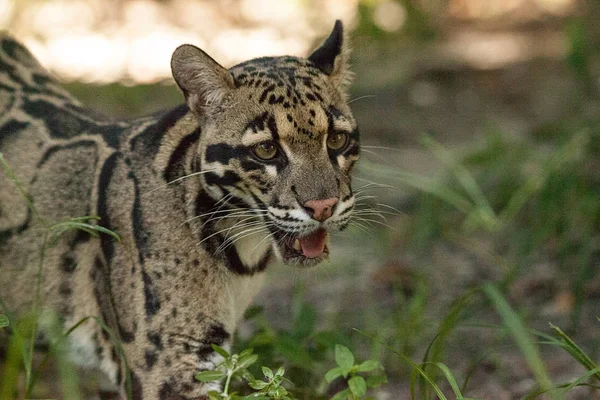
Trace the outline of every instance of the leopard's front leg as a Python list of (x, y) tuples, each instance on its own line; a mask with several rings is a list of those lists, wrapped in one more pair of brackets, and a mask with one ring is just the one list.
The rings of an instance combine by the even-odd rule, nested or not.
[(184, 254), (174, 255), (171, 251), (172, 262), (159, 261), (129, 268), (112, 270), (113, 297), (116, 317), (115, 322), (132, 375), (132, 393), (134, 399), (203, 399), (209, 390), (218, 389), (218, 384), (198, 382), (194, 377), (200, 371), (213, 369), (223, 359), (211, 349), (213, 344), (228, 348), (237, 322), (261, 285), (265, 274), (236, 275), (211, 260), (203, 263), (192, 257), (186, 259)]
[(193, 324), (179, 325), (171, 325), (159, 333), (150, 331), (143, 337), (125, 346), (125, 352), (130, 363), (132, 396), (135, 400), (140, 399), (149, 400), (158, 399), (162, 400), (169, 399), (178, 400), (207, 399), (206, 393), (211, 390), (218, 390), (220, 386), (216, 383), (203, 383), (198, 381), (193, 377), (200, 371), (214, 369), (223, 358), (212, 350), (211, 344), (229, 347), (230, 334), (224, 329), (222, 324), (208, 317), (204, 317), (201, 321)]

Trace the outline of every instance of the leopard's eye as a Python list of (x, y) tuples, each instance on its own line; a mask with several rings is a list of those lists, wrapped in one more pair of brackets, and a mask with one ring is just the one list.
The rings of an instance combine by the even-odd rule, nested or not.
[(278, 153), (278, 149), (275, 143), (271, 141), (267, 141), (258, 144), (253, 147), (253, 151), (256, 156), (262, 160), (270, 160), (276, 157)]
[(339, 150), (345, 147), (346, 144), (348, 140), (348, 135), (344, 133), (335, 133), (333, 134), (328, 136), (327, 141), (327, 147), (332, 150)]

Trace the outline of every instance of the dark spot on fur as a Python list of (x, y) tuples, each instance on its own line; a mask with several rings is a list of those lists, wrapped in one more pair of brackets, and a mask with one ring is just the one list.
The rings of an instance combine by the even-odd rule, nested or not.
[(192, 149), (194, 149), (200, 137), (201, 129), (198, 128), (183, 138), (171, 154), (169, 160), (168, 165), (163, 174), (164, 179), (168, 182), (172, 181), (182, 176), (185, 172), (185, 168), (184, 163), (186, 154)]
[(232, 158), (237, 158), (245, 153), (245, 149), (240, 146), (234, 147), (224, 143), (220, 143), (218, 144), (210, 145), (206, 148), (205, 155), (206, 162), (210, 163), (214, 162), (218, 162), (225, 165), (229, 163)]
[(153, 317), (160, 309), (160, 300), (156, 289), (149, 275), (144, 271), (142, 271), (142, 275), (144, 286), (145, 305), (146, 317), (149, 318)]
[(156, 363), (158, 359), (158, 354), (153, 350), (146, 349), (145, 353), (145, 357), (146, 365), (147, 369), (152, 369), (153, 367)]
[(15, 120), (10, 120), (0, 128), (0, 143), (8, 138), (9, 135), (16, 135), (22, 130), (29, 126), (29, 122), (23, 122)]
[(270, 84), (272, 85), (267, 86), (262, 93), (260, 98), (259, 99), (259, 103), (263, 103), (267, 97), (270, 93), (271, 92), (275, 90), (276, 86), (275, 84)]
[(226, 170), (222, 177), (215, 173), (211, 172), (207, 173), (204, 175), (206, 183), (209, 185), (230, 186), (234, 186), (241, 181), (241, 177), (236, 173), (230, 170)]
[(163, 346), (162, 345), (162, 341), (160, 336), (157, 332), (149, 331), (147, 335), (148, 339), (158, 350), (162, 350)]
[(132, 399), (135, 400), (143, 400), (143, 388), (142, 384), (137, 376), (134, 372), (131, 372), (131, 383)]
[(64, 281), (60, 284), (59, 289), (59, 293), (63, 296), (69, 296), (72, 294), (72, 290), (69, 283), (70, 282)]
[(72, 254), (67, 253), (62, 256), (61, 263), (61, 270), (67, 273), (72, 273), (75, 269), (77, 265), (77, 264)]
[(149, 126), (141, 133), (134, 137), (131, 141), (131, 147), (134, 152), (148, 156), (152, 160), (158, 151), (164, 137), (164, 133), (168, 131), (182, 118), (189, 112), (189, 108), (185, 103), (170, 110), (161, 112), (156, 114), (157, 122)]

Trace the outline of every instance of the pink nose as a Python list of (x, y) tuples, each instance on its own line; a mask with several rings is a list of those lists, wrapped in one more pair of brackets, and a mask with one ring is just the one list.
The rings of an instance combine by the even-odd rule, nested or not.
[(303, 206), (311, 215), (313, 219), (322, 222), (331, 217), (333, 208), (338, 202), (338, 198), (327, 198), (329, 199), (317, 200), (310, 200), (304, 203)]

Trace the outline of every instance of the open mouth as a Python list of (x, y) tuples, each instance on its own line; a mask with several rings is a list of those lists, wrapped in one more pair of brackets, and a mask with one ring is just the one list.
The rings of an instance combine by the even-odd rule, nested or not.
[(276, 241), (276, 245), (279, 249), (284, 262), (291, 264), (300, 264), (306, 266), (316, 265), (328, 257), (329, 251), (327, 245), (328, 233), (325, 229), (321, 228), (305, 235), (296, 235), (290, 236), (281, 230), (274, 236), (279, 236)]

